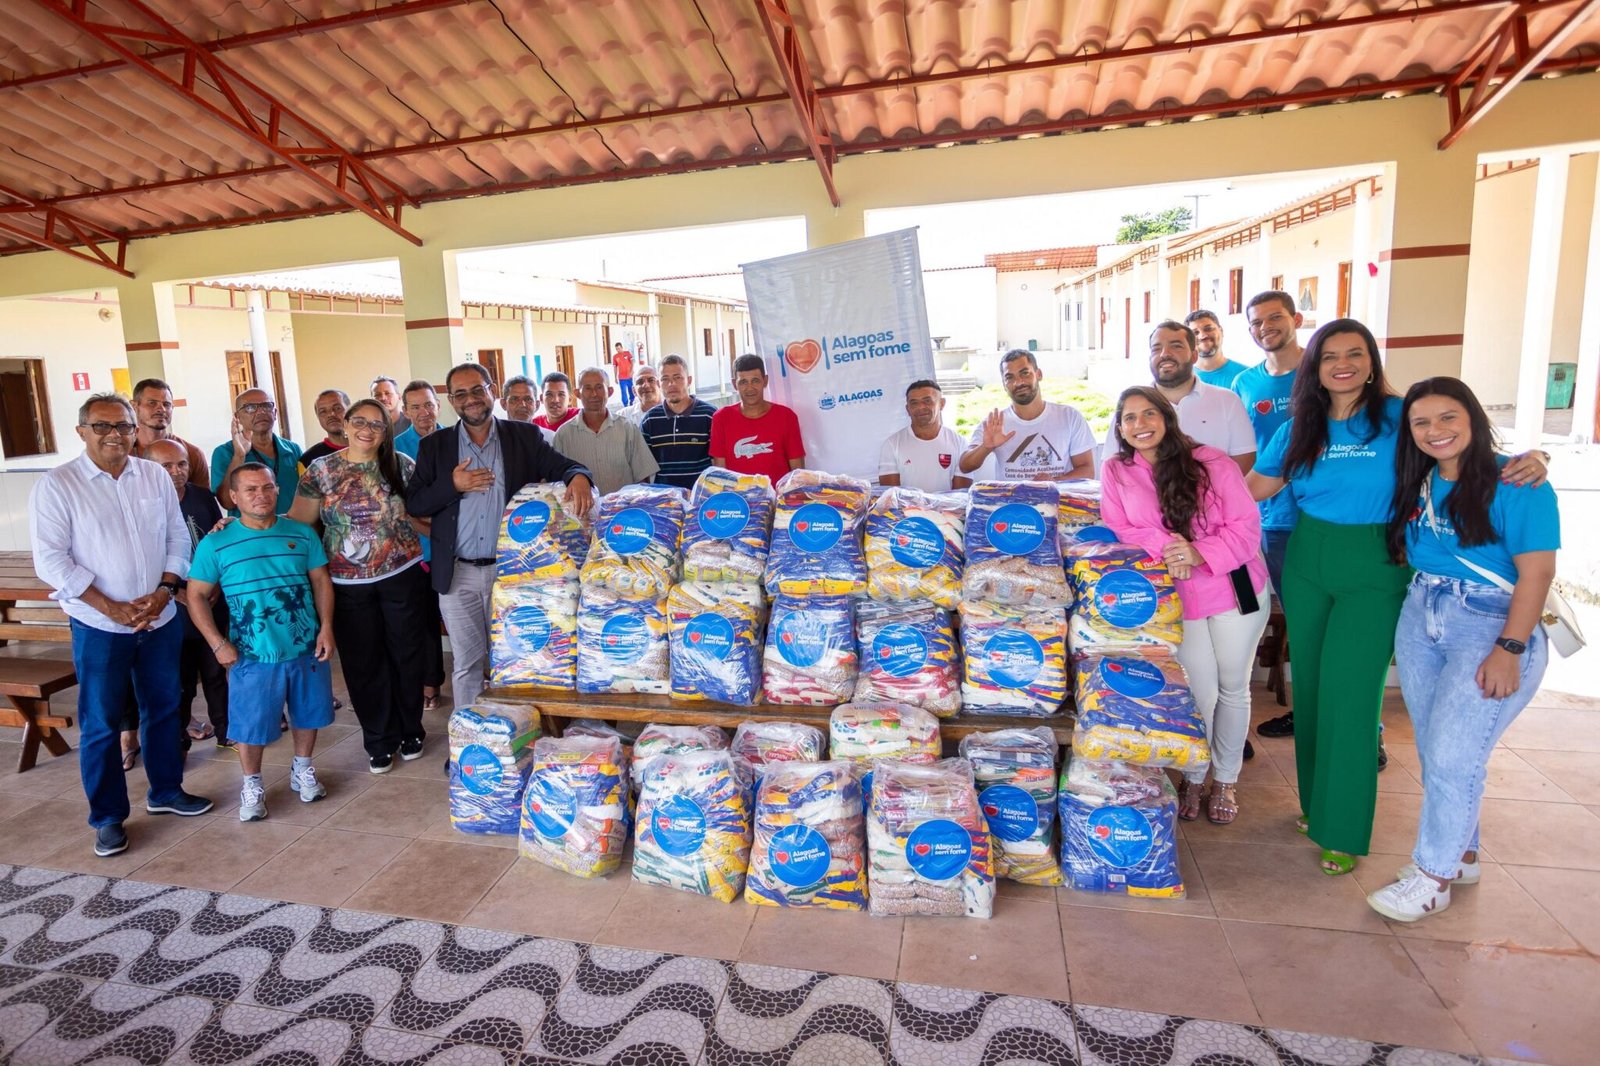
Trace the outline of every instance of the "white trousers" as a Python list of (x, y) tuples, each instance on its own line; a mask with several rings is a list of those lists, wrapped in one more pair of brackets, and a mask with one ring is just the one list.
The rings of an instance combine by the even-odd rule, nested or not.
[[(1244, 616), (1236, 607), (1203, 620), (1185, 620), (1177, 657), (1188, 673), (1191, 689), (1205, 724), (1212, 757), (1211, 770), (1215, 782), (1229, 784), (1238, 781), (1250, 721), (1251, 701), (1249, 687), (1256, 652), (1270, 613), (1270, 592), (1265, 588), (1258, 594), (1259, 610)], [(1192, 783), (1204, 782), (1205, 771), (1184, 774)]]
[(457, 708), (468, 707), (475, 703), (485, 685), (484, 674), (489, 652), (490, 600), (497, 567), (468, 565), (457, 561), (453, 573), (450, 591), (440, 596), (440, 611), (448, 632), (453, 659), (452, 682), (452, 705)]

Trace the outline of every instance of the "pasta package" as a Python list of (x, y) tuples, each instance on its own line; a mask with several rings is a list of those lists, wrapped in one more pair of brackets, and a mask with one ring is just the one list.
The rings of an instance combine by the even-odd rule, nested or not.
[(593, 542), (580, 574), (585, 587), (603, 586), (631, 600), (660, 600), (678, 579), (685, 504), (682, 491), (668, 485), (628, 485), (601, 498)]
[(953, 610), (961, 601), (967, 498), (965, 492), (927, 493), (908, 487), (890, 486), (874, 500), (866, 520), (865, 551), (868, 569), (868, 595), (879, 601), (927, 601)]
[(1055, 483), (1038, 481), (979, 481), (971, 487), (965, 533), (966, 565), (963, 583), (963, 602), (977, 601), (1020, 608), (1044, 609), (1070, 607), (1072, 594), (1065, 577), (1058, 534), (1060, 498)]
[(603, 877), (619, 868), (627, 840), (626, 802), (627, 774), (620, 740), (614, 737), (576, 735), (559, 737), (541, 737), (534, 745), (533, 764), (524, 798), (519, 851), (523, 856), (583, 878)]
[(991, 917), (995, 888), (990, 832), (978, 802), (971, 765), (962, 759), (949, 759), (921, 765), (890, 759), (877, 764), (867, 820), (869, 864), (869, 912), (878, 916), (915, 915)]
[(769, 766), (797, 762), (815, 763), (824, 760), (826, 744), (822, 731), (813, 726), (802, 723), (778, 721), (746, 721), (736, 728), (730, 750), (736, 775), (744, 787), (753, 791), (759, 777)]
[(1075, 663), (1077, 711), (1072, 750), (1091, 760), (1117, 760), (1151, 766), (1198, 770), (1210, 764), (1210, 754), (1203, 719), (1193, 698), (1184, 669), (1175, 659), (1156, 654), (1136, 655), (1088, 655)]
[(862, 793), (850, 766), (842, 761), (812, 761), (770, 763), (762, 777), (753, 812), (753, 841), (744, 897), (748, 903), (767, 906), (862, 910), (866, 907), (867, 891)]
[[(1098, 793), (1078, 793), (1073, 781), (1091, 775), (1069, 765), (1059, 793), (1062, 864), (1067, 883), (1076, 890), (1125, 894), (1136, 897), (1182, 899), (1185, 895), (1177, 849), (1177, 795), (1163, 771), (1149, 768), (1126, 768), (1144, 781), (1132, 791), (1139, 797), (1129, 804), (1107, 802)], [(1075, 752), (1071, 764), (1080, 761)]]
[(576, 682), (579, 693), (634, 693), (667, 694), (670, 690), (670, 644), (666, 598), (639, 600), (625, 598), (607, 586), (585, 585), (581, 589), (577, 622), (578, 641)]
[(528, 705), (480, 699), (474, 706), (453, 711), (447, 726), (450, 751), (450, 815), (453, 826), (462, 832), (516, 834), (520, 823), (523, 795), (532, 765), (532, 744), (539, 735), (538, 712)]
[(1071, 645), (1074, 655), (1153, 647), (1175, 652), (1182, 639), (1182, 607), (1175, 584), (1166, 566), (1137, 546), (1080, 539), (1068, 551), (1068, 566), (1077, 601), (1071, 624)]
[(972, 734), (960, 741), (960, 755), (971, 763), (980, 805), (994, 839), (996, 876), (1027, 884), (1054, 886), (1065, 882), (1053, 852), (1057, 797), (1056, 757), (1058, 745), (1051, 729), (1040, 727), (1031, 729), (1011, 729)]
[(650, 723), (643, 728), (633, 743), (631, 759), (631, 780), (641, 783), (647, 765), (658, 756), (684, 754), (689, 752), (726, 750), (728, 746), (728, 737), (721, 728), (711, 725), (670, 725)]
[(850, 700), (856, 686), (858, 659), (852, 598), (843, 595), (803, 597), (780, 594), (773, 601), (769, 615), (763, 664), (763, 680), (767, 701), (777, 704), (831, 706)]
[(750, 847), (750, 815), (744, 792), (734, 775), (731, 758), (727, 750), (707, 750), (657, 756), (646, 764), (640, 785), (632, 878), (642, 883), (666, 886), (731, 902), (743, 891)]
[(1059, 609), (1026, 610), (972, 602), (963, 604), (961, 636), (965, 674), (962, 690), (963, 707), (968, 713), (1011, 714), (1046, 718), (1059, 712), (1068, 692), (1065, 612)]
[(573, 690), (576, 677), (578, 589), (576, 582), (496, 581), (491, 597), (490, 662), (491, 683), (496, 686), (524, 685)]
[(558, 482), (529, 484), (518, 490), (507, 504), (497, 544), (497, 581), (526, 580), (530, 581), (575, 580), (585, 560), (593, 531), (592, 510), (582, 519), (567, 510), (565, 502), (566, 486)]
[(860, 595), (867, 590), (867, 569), (861, 542), (871, 489), (867, 482), (855, 478), (799, 468), (785, 475), (778, 483), (771, 546), (765, 573), (765, 588), (770, 595)]
[(949, 611), (929, 603), (885, 603), (868, 600), (856, 604), (859, 671), (854, 698), (865, 703), (902, 703), (921, 708), (940, 717), (950, 717), (961, 711), (961, 671), (957, 655), (953, 617)]
[(765, 611), (762, 593), (758, 586), (687, 582), (673, 587), (668, 598), (671, 694), (675, 699), (708, 700), (749, 706), (761, 701), (762, 693), (761, 651)]
[(774, 506), (774, 491), (767, 476), (738, 474), (717, 466), (705, 470), (697, 479), (686, 510), (682, 544), (684, 581), (761, 584), (769, 552)]

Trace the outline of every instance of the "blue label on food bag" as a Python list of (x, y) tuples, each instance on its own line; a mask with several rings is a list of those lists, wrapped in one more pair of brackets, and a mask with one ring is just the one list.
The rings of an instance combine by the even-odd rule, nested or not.
[(929, 652), (927, 641), (923, 634), (914, 627), (901, 623), (894, 623), (881, 628), (871, 646), (871, 663), (872, 667), (891, 677), (901, 678), (913, 676), (926, 665)]
[(909, 835), (904, 852), (907, 863), (919, 876), (932, 881), (944, 881), (958, 876), (967, 866), (971, 858), (972, 844), (969, 832), (956, 822), (946, 819), (936, 819), (919, 824)]
[(1120, 628), (1137, 628), (1146, 624), (1154, 617), (1158, 604), (1158, 594), (1153, 584), (1144, 575), (1132, 570), (1123, 569), (1107, 573), (1096, 582), (1093, 591), (1093, 601), (1098, 612), (1107, 623)]
[(515, 654), (534, 654), (544, 649), (549, 640), (551, 627), (548, 617), (542, 608), (531, 605), (522, 605), (513, 608), (506, 613), (504, 630)]
[(535, 500), (524, 503), (513, 510), (507, 521), (507, 531), (514, 541), (525, 544), (534, 540), (544, 531), (550, 521), (551, 513), (549, 506), (541, 501)]
[(732, 538), (743, 532), (750, 519), (750, 511), (747, 503), (743, 497), (733, 492), (719, 492), (708, 498), (699, 508), (698, 517), (701, 530), (710, 538), (720, 540)]
[(458, 760), (461, 784), (470, 792), (477, 795), (490, 795), (498, 788), (504, 775), (504, 768), (498, 756), (485, 746), (472, 743), (464, 748)]
[(809, 825), (791, 824), (773, 834), (769, 850), (772, 872), (777, 879), (795, 888), (808, 888), (821, 882), (826, 877), (831, 861), (831, 849), (827, 839)]
[(1113, 691), (1133, 699), (1148, 699), (1157, 695), (1166, 687), (1166, 678), (1160, 669), (1145, 661), (1132, 658), (1108, 658), (1101, 661), (1100, 670), (1104, 684)]
[(936, 565), (943, 556), (945, 544), (943, 537), (934, 523), (926, 518), (912, 516), (897, 522), (891, 531), (889, 543), (891, 555), (900, 565), (913, 569), (925, 569)]
[(1155, 844), (1150, 824), (1138, 810), (1126, 807), (1106, 806), (1093, 811), (1088, 818), (1088, 837), (1091, 850), (1102, 861), (1114, 867), (1125, 869), (1135, 867), (1149, 856)]
[(992, 834), (1003, 841), (1018, 842), (1029, 839), (1038, 829), (1038, 807), (1036, 802), (1025, 790), (1009, 785), (994, 785), (982, 791), (978, 799)]
[(706, 819), (703, 811), (697, 804), (683, 796), (669, 796), (665, 801), (655, 806), (651, 816), (651, 830), (658, 848), (670, 856), (681, 857), (693, 854), (699, 850), (706, 836)]
[(1009, 503), (996, 508), (989, 517), (986, 528), (987, 537), (991, 545), (1000, 552), (1016, 556), (1028, 555), (1042, 545), (1045, 535), (1045, 521), (1036, 510), (1023, 504)]
[(536, 833), (542, 837), (555, 840), (562, 838), (570, 829), (576, 817), (577, 801), (575, 794), (563, 780), (535, 776), (529, 783), (525, 806)]
[(688, 648), (695, 654), (706, 658), (718, 660), (726, 659), (733, 649), (735, 638), (733, 626), (727, 619), (717, 614), (708, 612), (696, 616), (684, 626), (684, 639)]
[(1091, 525), (1079, 529), (1073, 534), (1075, 541), (1081, 543), (1118, 543), (1118, 538), (1113, 531), (1102, 525)]
[(1018, 689), (1027, 687), (1041, 674), (1043, 665), (1043, 649), (1037, 640), (1023, 630), (1003, 629), (991, 636), (984, 645), (983, 655), (991, 681), (1002, 687)]
[(644, 620), (634, 615), (615, 615), (602, 626), (600, 641), (602, 655), (609, 662), (619, 665), (627, 665), (635, 662), (645, 654), (650, 641), (648, 628)]
[(654, 535), (654, 523), (649, 514), (641, 508), (634, 507), (625, 509), (610, 519), (602, 531), (604, 541), (609, 548), (619, 556), (631, 556), (647, 548)]
[(774, 626), (774, 638), (777, 649), (782, 659), (791, 665), (803, 668), (813, 667), (820, 662), (828, 647), (828, 627), (823, 619), (814, 614), (804, 611), (792, 611), (782, 616)]
[(843, 534), (843, 516), (830, 505), (818, 503), (810, 503), (802, 506), (794, 512), (788, 527), (791, 540), (799, 550), (811, 553), (820, 553), (833, 548)]

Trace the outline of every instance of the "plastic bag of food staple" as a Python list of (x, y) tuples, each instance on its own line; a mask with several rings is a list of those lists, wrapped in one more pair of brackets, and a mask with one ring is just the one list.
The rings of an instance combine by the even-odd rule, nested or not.
[(710, 725), (669, 725), (650, 723), (643, 728), (633, 744), (631, 759), (631, 781), (642, 782), (646, 768), (651, 761), (660, 756), (685, 754), (690, 752), (726, 750), (728, 746), (727, 734), (720, 728)]
[(867, 600), (856, 603), (858, 655), (860, 666), (854, 697), (862, 703), (893, 702), (919, 707), (941, 717), (950, 717), (961, 711), (960, 672), (952, 613), (930, 603), (885, 603)]
[(515, 834), (519, 828), (524, 790), (532, 764), (532, 744), (539, 735), (538, 712), (529, 705), (481, 700), (472, 707), (455, 710), (447, 725), (450, 753), (450, 813), (452, 824), (462, 832)]
[(1058, 510), (1058, 534), (1063, 554), (1080, 539), (1114, 542), (1117, 538), (1113, 532), (1101, 524), (1101, 483), (1093, 480), (1079, 479), (1058, 483), (1060, 502)]
[(759, 586), (687, 582), (674, 586), (668, 596), (671, 696), (680, 699), (717, 701), (750, 706), (762, 700), (761, 654), (765, 607)]
[(620, 741), (614, 737), (578, 736), (542, 737), (534, 744), (533, 764), (524, 798), (519, 850), (523, 856), (579, 877), (602, 877), (614, 871), (620, 864), (627, 840), (626, 810), (627, 774)]
[(684, 580), (760, 585), (764, 574), (770, 544), (774, 499), (772, 484), (766, 476), (737, 474), (717, 466), (705, 470), (696, 481), (686, 512), (682, 546)]
[(967, 496), (965, 492), (931, 493), (898, 486), (886, 488), (873, 502), (866, 519), (865, 551), (868, 568), (868, 594), (877, 601), (927, 601), (953, 610), (961, 600)]
[(770, 595), (860, 595), (867, 590), (867, 572), (862, 540), (870, 489), (869, 483), (855, 478), (799, 468), (785, 475), (778, 483), (771, 546), (765, 573), (765, 588)]
[(603, 586), (630, 600), (660, 600), (678, 579), (681, 567), (680, 550), (685, 504), (684, 493), (672, 486), (630, 484), (602, 498), (596, 522), (594, 539), (581, 572), (581, 581), (586, 587)]
[(857, 910), (865, 908), (867, 893), (862, 793), (850, 765), (841, 761), (778, 762), (765, 768), (753, 810), (753, 840), (745, 900), (756, 905)]
[(1182, 607), (1175, 585), (1165, 565), (1135, 545), (1080, 540), (1068, 550), (1068, 566), (1077, 601), (1071, 623), (1071, 651), (1076, 655), (1155, 647), (1175, 651), (1182, 638)]
[(1204, 723), (1194, 701), (1185, 672), (1177, 661), (1163, 655), (1089, 655), (1075, 662), (1077, 709), (1072, 750), (1090, 760), (1114, 760), (1194, 771), (1205, 768), (1211, 761)]
[(1059, 790), (1069, 790), (1087, 803), (1133, 806), (1158, 802), (1164, 793), (1165, 772), (1161, 769), (1117, 761), (1103, 761), (1093, 760), (1074, 754), (1063, 768)]
[(776, 721), (746, 721), (736, 728), (730, 749), (736, 774), (742, 786), (753, 794), (758, 779), (768, 766), (799, 762), (819, 762), (825, 758), (826, 741), (820, 729), (803, 723)]
[(971, 766), (964, 759), (946, 759), (925, 766), (891, 759), (877, 764), (867, 820), (870, 914), (887, 916), (916, 915), (991, 917), (995, 890), (991, 835), (978, 803)]
[(1054, 483), (1027, 481), (979, 481), (971, 487), (965, 534), (966, 564), (963, 585), (963, 602), (979, 601), (1021, 608), (1043, 609), (1071, 606), (1071, 591), (1066, 582), (1058, 536), (1059, 491)]
[(1021, 610), (975, 602), (963, 604), (961, 634), (965, 679), (962, 686), (963, 710), (976, 714), (1008, 714), (1047, 717), (1058, 714), (1068, 692), (1065, 612), (1059, 609)]
[(1160, 790), (1160, 797), (1127, 806), (1101, 802), (1097, 796), (1082, 796), (1064, 786), (1059, 794), (1063, 869), (1069, 886), (1080, 891), (1120, 893), (1131, 896), (1176, 899), (1184, 898), (1185, 890), (1180, 872), (1176, 836), (1177, 795), (1168, 778), (1157, 769), (1150, 783)]
[(575, 580), (585, 560), (593, 530), (593, 508), (582, 520), (565, 508), (566, 485), (553, 482), (529, 484), (518, 490), (506, 506), (497, 545), (497, 580), (504, 582), (515, 580)]
[(610, 588), (585, 585), (581, 591), (578, 617), (577, 690), (581, 693), (636, 693), (667, 694), (670, 690), (669, 645), (666, 599), (633, 600), (623, 598)]
[(855, 689), (858, 669), (858, 656), (854, 620), (853, 599), (847, 596), (823, 596), (801, 597), (781, 594), (774, 598), (769, 615), (763, 664), (763, 682), (767, 700), (775, 704), (833, 706), (850, 699)]
[(632, 877), (641, 883), (661, 885), (708, 896), (726, 903), (736, 899), (744, 885), (750, 846), (750, 816), (744, 792), (734, 776), (730, 754), (724, 750), (662, 755), (648, 761), (640, 784)]
[(1032, 729), (1011, 729), (971, 734), (960, 742), (960, 755), (972, 764), (980, 804), (996, 845), (996, 875), (1022, 883), (1052, 886), (1064, 883), (1053, 849), (1057, 788), (1056, 756), (1058, 745), (1052, 730), (1041, 727)]
[(496, 581), (491, 598), (490, 663), (493, 686), (525, 685), (573, 690), (576, 676), (578, 587), (577, 582), (514, 581), (509, 583)]
[(942, 750), (938, 721), (930, 712), (906, 705), (890, 703), (871, 704), (856, 702), (838, 706), (830, 716), (830, 759), (849, 761), (856, 764), (861, 775), (864, 796), (870, 800), (873, 769), (879, 760), (896, 759), (916, 763), (930, 763), (938, 759)]

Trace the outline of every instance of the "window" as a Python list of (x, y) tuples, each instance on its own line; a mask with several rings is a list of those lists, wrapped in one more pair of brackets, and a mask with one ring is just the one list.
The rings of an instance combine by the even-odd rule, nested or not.
[(1284, 281), (1284, 276), (1280, 274), (1278, 275), (1272, 275), (1270, 288), (1275, 291), (1283, 291)]
[(43, 363), (40, 359), (0, 359), (0, 427), (0, 456), (11, 458), (52, 454), (56, 451)]
[(1189, 303), (1188, 310), (1192, 312), (1200, 309), (1200, 297), (1201, 291), (1199, 278), (1190, 279), (1189, 286)]
[(1243, 268), (1234, 268), (1229, 271), (1229, 279), (1228, 302), (1229, 314), (1240, 314), (1243, 310)]
[(1143, 321), (1148, 324), (1152, 319), (1152, 313), (1153, 291), (1147, 289), (1143, 294)]

